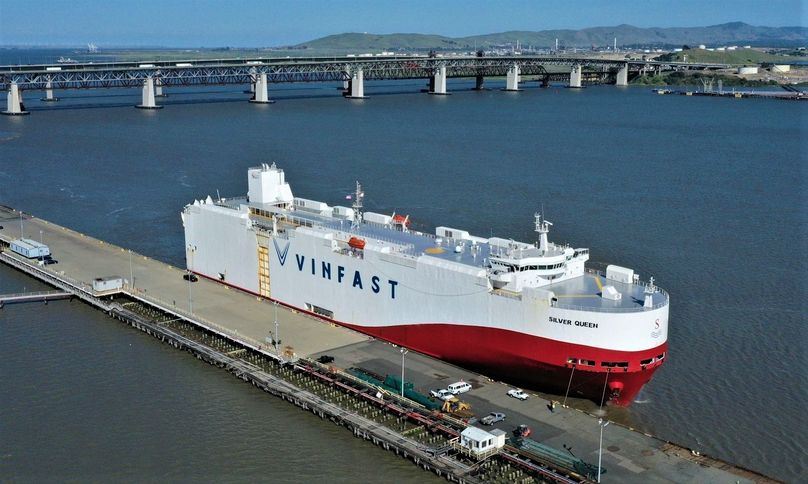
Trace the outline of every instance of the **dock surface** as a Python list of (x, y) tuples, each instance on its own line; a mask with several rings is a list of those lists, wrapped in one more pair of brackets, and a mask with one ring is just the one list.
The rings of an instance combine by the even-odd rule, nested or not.
[[(3, 255), (38, 268), (56, 278), (73, 281), (75, 285), (91, 290), (93, 279), (118, 275), (126, 282), (121, 292), (171, 313), (214, 326), (234, 339), (254, 345), (267, 345), (266, 338), (275, 331), (275, 307), (271, 302), (203, 278), (194, 283), (183, 279), (184, 270), (26, 214), (23, 215), (26, 231), (42, 231), (58, 264), (43, 266), (5, 250)], [(506, 421), (493, 425), (509, 433), (519, 424), (527, 424), (532, 431), (531, 439), (560, 451), (571, 447), (577, 457), (589, 462), (597, 462), (601, 429), (597, 417), (585, 411), (559, 406), (550, 411), (548, 396), (533, 394), (525, 402), (508, 397), (506, 393), (512, 387), (410, 350), (404, 362), (405, 379), (423, 394), (462, 379), (473, 384), (473, 390), (460, 396), (480, 416), (495, 411), (507, 413)], [(667, 483), (721, 483), (734, 484), (779, 482), (740, 467), (697, 454), (667, 441), (615, 424), (604, 428), (601, 465), (609, 471), (602, 481), (632, 484)], [(324, 355), (334, 357), (332, 365), (339, 368), (361, 367), (382, 375), (401, 375), (402, 354), (395, 346), (279, 306), (277, 307), (278, 331), (284, 349), (300, 358), (315, 358)], [(20, 213), (0, 206), (0, 221), (8, 222), (0, 233), (0, 245), (6, 245), (20, 234), (9, 221), (20, 219)]]

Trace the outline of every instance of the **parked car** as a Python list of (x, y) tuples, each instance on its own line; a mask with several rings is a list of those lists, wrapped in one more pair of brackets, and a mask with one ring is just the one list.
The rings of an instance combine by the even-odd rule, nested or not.
[(492, 425), (497, 422), (504, 421), (506, 417), (504, 413), (495, 412), (491, 412), (490, 414), (482, 418), (480, 422), (485, 425)]
[(439, 389), (435, 390), (431, 390), (430, 393), (431, 396), (445, 401), (455, 397), (454, 396), (454, 395), (446, 389)]
[(528, 394), (523, 391), (519, 389), (512, 389), (507, 392), (507, 395), (514, 398), (521, 400), (525, 400), (530, 397), (529, 396)]
[(198, 277), (194, 274), (190, 273), (187, 273), (183, 275), (183, 279), (187, 281), (193, 282), (197, 282), (198, 281)]

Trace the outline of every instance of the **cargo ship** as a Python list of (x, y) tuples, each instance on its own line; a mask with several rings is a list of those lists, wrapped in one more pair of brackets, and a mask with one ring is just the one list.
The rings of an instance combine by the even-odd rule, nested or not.
[(185, 234), (188, 271), (352, 329), (526, 388), (626, 407), (666, 359), (669, 306), (669, 295), (655, 284), (652, 276), (646, 283), (633, 270), (609, 264), (603, 272), (586, 267), (590, 250), (549, 242), (550, 223), (540, 214), (535, 215), (536, 242), (526, 243), (506, 238), (473, 236), (465, 230), (441, 226), (432, 234), (411, 230), (409, 216), (364, 211), (362, 186), (358, 182), (348, 207), (295, 197), (283, 171), (273, 164), (247, 169), (248, 193), (243, 197), (195, 200), (181, 212)]

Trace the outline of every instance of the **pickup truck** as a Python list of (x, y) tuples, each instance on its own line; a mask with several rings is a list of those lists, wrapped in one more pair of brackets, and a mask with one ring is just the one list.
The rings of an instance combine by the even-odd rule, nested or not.
[(529, 396), (528, 394), (521, 390), (517, 389), (512, 389), (507, 392), (507, 395), (511, 397), (516, 398), (520, 400), (526, 400)]
[(445, 401), (455, 397), (454, 396), (454, 395), (446, 389), (439, 389), (435, 390), (431, 390), (430, 393), (431, 396)]
[(490, 414), (482, 418), (480, 422), (484, 425), (492, 425), (497, 422), (504, 421), (506, 417), (504, 413), (495, 412), (491, 412)]

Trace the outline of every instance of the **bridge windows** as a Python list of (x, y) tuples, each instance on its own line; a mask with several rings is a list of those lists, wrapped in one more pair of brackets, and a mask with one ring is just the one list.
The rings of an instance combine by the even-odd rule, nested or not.
[(535, 265), (523, 266), (521, 269), (522, 271), (527, 270), (553, 270), (561, 268), (565, 265), (563, 262), (555, 264), (549, 265)]

